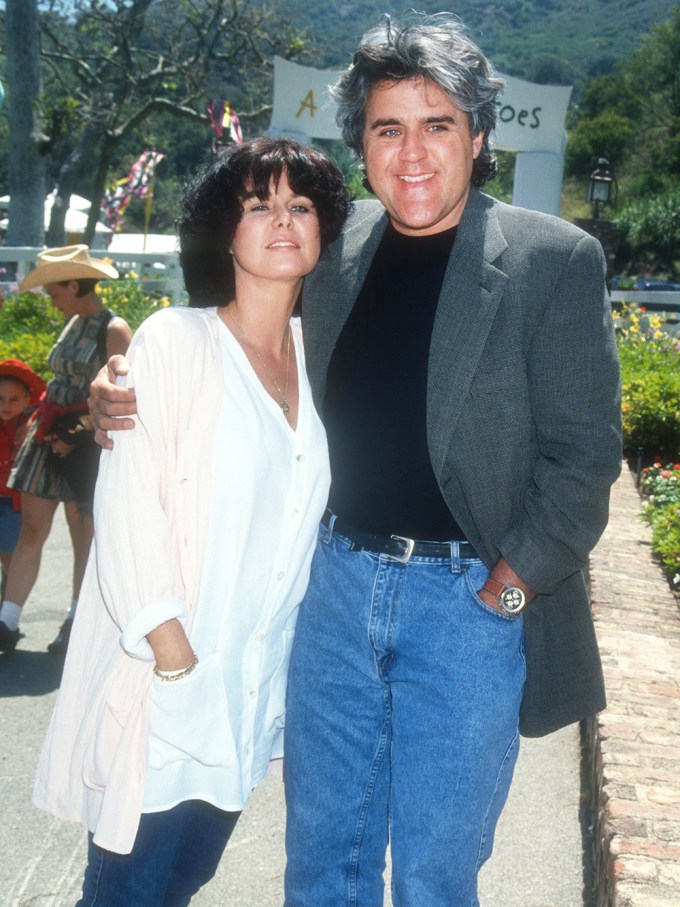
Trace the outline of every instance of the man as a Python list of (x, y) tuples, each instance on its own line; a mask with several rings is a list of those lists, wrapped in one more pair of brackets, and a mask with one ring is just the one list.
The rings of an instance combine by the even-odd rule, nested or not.
[(286, 731), (287, 852), (286, 903), (289, 907), (382, 906), (382, 873), (390, 837), (394, 903), (404, 907), (477, 906), (477, 872), (492, 849), (494, 829), (509, 790), (520, 734), (541, 736), (604, 707), (602, 676), (583, 575), (589, 553), (606, 524), (609, 488), (620, 469), (618, 372), (601, 248), (596, 241), (563, 221), (497, 203), (477, 190), (496, 170), (489, 144), (501, 83), (455, 19), (445, 14), (402, 28), (387, 19), (366, 35), (334, 91), (345, 142), (361, 156), (377, 202), (359, 202), (344, 232), (304, 285), (303, 314), (308, 371), (329, 438), (332, 487), (307, 594), (301, 606), (291, 660)]

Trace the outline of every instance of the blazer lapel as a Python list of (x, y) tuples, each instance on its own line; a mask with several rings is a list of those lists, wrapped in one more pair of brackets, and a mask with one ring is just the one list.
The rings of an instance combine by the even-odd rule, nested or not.
[(508, 246), (495, 214), (492, 200), (472, 189), (458, 231), (444, 280), (434, 325), (429, 357), (427, 410), (428, 444), (435, 474), (440, 475), (471, 381), (476, 369), (507, 282), (507, 275), (493, 264)]

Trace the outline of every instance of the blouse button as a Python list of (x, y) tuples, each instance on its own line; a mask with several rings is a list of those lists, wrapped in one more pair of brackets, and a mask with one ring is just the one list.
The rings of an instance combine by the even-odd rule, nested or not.
[(305, 455), (303, 454), (298, 454), (296, 458), (297, 462), (302, 463), (306, 462), (305, 461)]

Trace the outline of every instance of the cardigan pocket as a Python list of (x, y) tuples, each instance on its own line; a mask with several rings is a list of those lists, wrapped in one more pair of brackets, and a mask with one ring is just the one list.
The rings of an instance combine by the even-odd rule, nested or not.
[(151, 686), (149, 720), (149, 768), (160, 769), (174, 762), (192, 760), (207, 766), (234, 765), (237, 761), (236, 748), (229, 717), (221, 663), (218, 654), (214, 654), (205, 661), (199, 663), (194, 671), (184, 678), (168, 682), (154, 676)]
[(107, 785), (113, 764), (118, 754), (123, 736), (133, 708), (132, 704), (118, 705), (108, 701), (103, 701), (96, 716), (94, 731), (91, 735), (89, 745), (86, 750), (83, 762), (83, 783), (88, 789), (103, 790)]

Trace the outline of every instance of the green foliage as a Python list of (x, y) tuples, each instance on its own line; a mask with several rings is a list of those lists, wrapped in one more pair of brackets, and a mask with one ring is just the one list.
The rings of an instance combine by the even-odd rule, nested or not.
[(622, 380), (622, 410), (624, 449), (630, 453), (642, 448), (653, 455), (674, 458), (680, 456), (680, 343), (664, 331), (659, 317), (628, 307), (615, 315)]
[(99, 287), (98, 292), (105, 306), (123, 318), (134, 332), (149, 315), (160, 308), (164, 308), (170, 305), (170, 298), (160, 290), (153, 289), (154, 280), (139, 281), (132, 271), (128, 278), (107, 282)]
[(57, 311), (52, 308), (48, 297), (28, 292), (9, 296), (0, 302), (0, 359), (14, 358), (25, 362), (45, 379), (51, 377), (46, 360), (63, 324), (63, 320)]
[(63, 319), (59, 312), (53, 308), (48, 296), (31, 292), (9, 294), (5, 299), (0, 301), (0, 336), (6, 341), (11, 341), (18, 336), (25, 333), (33, 334), (44, 333), (55, 336), (63, 324)]
[(631, 54), (639, 44), (640, 38), (652, 25), (668, 16), (678, 0), (599, 0), (583, 0), (575, 6), (573, 0), (499, 0), (491, 5), (472, 0), (459, 0), (453, 7), (449, 0), (423, 0), (415, 5), (412, 0), (393, 0), (389, 5), (382, 0), (353, 0), (352, 4), (310, 3), (306, 0), (289, 0), (278, 8), (279, 20), (293, 21), (313, 37), (312, 52), (306, 58), (306, 62), (319, 68), (338, 68), (349, 63), (359, 35), (379, 21), (381, 15), (387, 10), (401, 20), (413, 9), (430, 13), (453, 10), (467, 26), (473, 38), (501, 71), (511, 76), (548, 83), (575, 84), (577, 96), (589, 75), (609, 73), (617, 61)]
[(635, 271), (667, 272), (672, 275), (677, 273), (680, 266), (680, 186), (650, 198), (643, 198), (632, 202), (625, 206), (616, 217), (616, 222), (621, 231), (621, 255), (627, 259), (626, 270)]
[(589, 81), (584, 88), (579, 107), (580, 116), (591, 120), (605, 112), (612, 112), (624, 117), (635, 119), (640, 113), (639, 102), (631, 90), (628, 80), (618, 72), (605, 75), (597, 76)]
[(596, 161), (601, 157), (605, 157), (614, 169), (618, 168), (625, 158), (631, 138), (634, 134), (634, 125), (629, 118), (611, 111), (606, 110), (593, 118), (581, 120), (570, 132), (565, 158), (565, 169), (567, 174), (587, 178), (593, 170)]
[(647, 515), (652, 527), (652, 548), (659, 557), (665, 569), (674, 588), (680, 589), (680, 502), (660, 507), (652, 507)]
[(644, 499), (643, 518), (652, 526), (652, 548), (659, 557), (674, 587), (680, 590), (680, 463), (663, 465), (656, 461), (652, 466), (643, 470), (641, 488)]
[[(672, 585), (680, 590), (680, 350), (680, 343), (664, 331), (659, 316), (625, 305), (615, 316), (622, 380), (622, 411), (625, 449), (631, 454), (640, 448), (658, 458), (642, 471), (641, 490), (645, 499), (643, 516), (652, 525), (652, 548), (659, 557)], [(673, 461), (663, 466), (663, 459)]]

